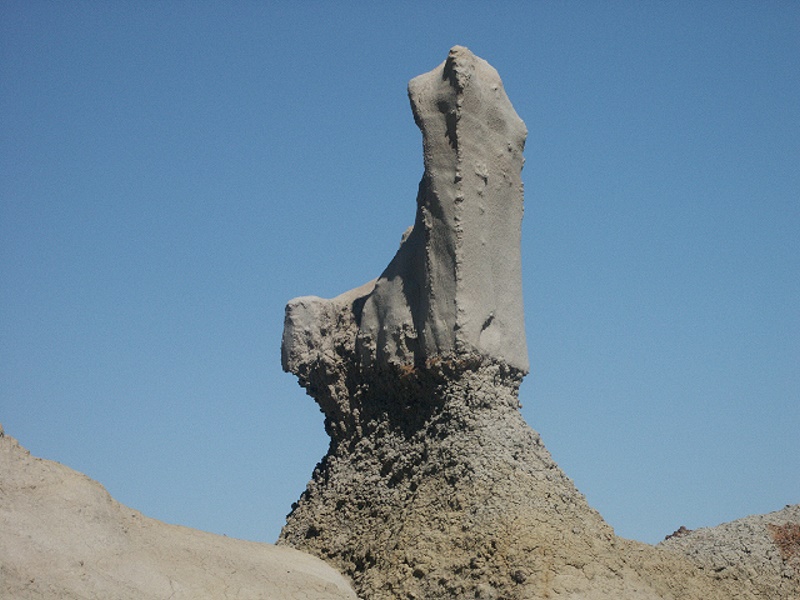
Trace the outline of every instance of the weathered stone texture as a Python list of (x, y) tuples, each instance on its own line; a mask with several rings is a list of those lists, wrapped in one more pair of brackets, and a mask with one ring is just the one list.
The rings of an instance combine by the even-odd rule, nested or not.
[[(523, 203), (521, 175), (526, 128), (507, 98), (496, 70), (463, 47), (454, 47), (445, 63), (410, 82), (409, 93), (414, 117), (423, 134), (425, 172), (418, 190), (416, 219), (393, 260), (372, 287), (365, 287), (353, 308), (358, 331), (356, 346), (360, 362), (371, 367), (389, 364), (423, 366), (427, 361), (464, 356), (479, 356), (498, 360), (523, 373), (528, 371), (521, 284), (520, 237)], [(287, 355), (300, 358), (295, 343), (314, 346), (297, 339), (327, 344), (318, 334), (324, 320), (315, 322), (308, 310), (326, 313), (322, 306), (330, 301), (306, 298), (293, 301), (287, 308), (287, 332), (283, 340), (285, 368), (294, 369), (286, 360)]]
[(782, 510), (762, 515), (753, 515), (714, 527), (698, 529), (679, 536), (671, 537), (658, 545), (663, 548), (684, 554), (701, 569), (719, 580), (729, 581), (732, 585), (748, 589), (754, 597), (766, 599), (792, 598), (800, 600), (800, 504), (786, 506)]
[(351, 578), (359, 595), (368, 600), (467, 598), (500, 599), (546, 598), (706, 600), (755, 597), (735, 582), (715, 580), (681, 554), (619, 539), (553, 461), (537, 434), (521, 418), (517, 392), (528, 367), (523, 318), (520, 267), (520, 226), (523, 210), (520, 174), (526, 128), (511, 106), (496, 71), (465, 48), (454, 47), (444, 64), (410, 82), (409, 94), (415, 119), (422, 131), (425, 171), (419, 188), (416, 221), (380, 278), (331, 300), (312, 297), (296, 298), (287, 305), (282, 350), (283, 368), (294, 373), (325, 414), (331, 446), (287, 520), (279, 541), (324, 558)]

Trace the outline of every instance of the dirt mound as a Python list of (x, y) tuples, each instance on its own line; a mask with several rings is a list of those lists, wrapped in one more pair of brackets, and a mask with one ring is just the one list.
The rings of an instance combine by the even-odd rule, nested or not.
[(683, 554), (702, 570), (712, 575), (716, 579), (747, 590), (753, 597), (767, 599), (800, 598), (800, 505), (787, 505), (784, 509), (767, 514), (750, 516), (714, 527), (688, 531), (684, 535), (671, 537), (660, 543), (659, 547)]
[(100, 484), (60, 464), (33, 457), (12, 438), (0, 435), (0, 597), (12, 600), (104, 598), (117, 600), (208, 599), (356, 599), (355, 595), (343, 577), (319, 559), (291, 549), (233, 539), (156, 521), (115, 501)]

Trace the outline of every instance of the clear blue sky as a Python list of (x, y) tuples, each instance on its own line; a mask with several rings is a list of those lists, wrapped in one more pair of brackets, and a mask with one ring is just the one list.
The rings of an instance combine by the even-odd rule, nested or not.
[(63, 462), (103, 483), (118, 500), (158, 519), (247, 539), (273, 541), (328, 443), (316, 405), (278, 364), (284, 304), (298, 295), (333, 296), (381, 274), (413, 216), (422, 167), (421, 140), (405, 97), (408, 80), (439, 65), (452, 45), (464, 44), (499, 70), (514, 106), (529, 128), (522, 255), (527, 328), (532, 370), (521, 390), (524, 417), (538, 431), (562, 468), (621, 535), (654, 543), (681, 525), (696, 528), (800, 502), (800, 4), (793, 2), (413, 2), (383, 3), (263, 2), (2, 2), (0, 11), (0, 422), (35, 455)]

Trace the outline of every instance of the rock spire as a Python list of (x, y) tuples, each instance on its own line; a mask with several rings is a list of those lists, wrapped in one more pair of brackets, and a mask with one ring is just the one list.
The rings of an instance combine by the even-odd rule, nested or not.
[(360, 597), (370, 600), (466, 598), (495, 599), (551, 598), (640, 599), (672, 598), (713, 600), (731, 597), (680, 556), (616, 538), (611, 529), (557, 466), (537, 435), (524, 421), (519, 410), (518, 388), (528, 369), (520, 275), (520, 227), (523, 211), (521, 174), (526, 128), (508, 100), (496, 70), (464, 47), (455, 46), (443, 64), (410, 82), (408, 90), (415, 121), (422, 131), (425, 170), (418, 192), (416, 218), (386, 270), (375, 280), (332, 299), (300, 297), (287, 304), (281, 361), (321, 407), (332, 443), (298, 502), (294, 504), (279, 541), (327, 559), (351, 578)]
[[(433, 360), (453, 360), (465, 357), (480, 357), (499, 361), (524, 374), (528, 369), (521, 285), (520, 234), (523, 211), (522, 168), (526, 128), (508, 100), (497, 71), (464, 47), (454, 47), (443, 65), (410, 81), (409, 96), (415, 120), (422, 131), (425, 171), (418, 190), (416, 219), (391, 263), (376, 281), (345, 296), (354, 302), (354, 318), (357, 326), (356, 351), (362, 364), (372, 368), (390, 365), (420, 367)], [(284, 367), (294, 372), (313, 348), (324, 345), (320, 315), (332, 302), (314, 298), (300, 298), (289, 303), (283, 342)]]

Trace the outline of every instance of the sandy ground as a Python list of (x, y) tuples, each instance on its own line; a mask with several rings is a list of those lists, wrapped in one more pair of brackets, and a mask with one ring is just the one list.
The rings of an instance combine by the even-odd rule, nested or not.
[(1, 436), (0, 441), (0, 598), (10, 600), (45, 599), (173, 599), (287, 599), (320, 600), (355, 599), (356, 595), (345, 578), (321, 560), (293, 549), (233, 539), (156, 521), (115, 501), (100, 484), (61, 464), (33, 457), (11, 437)]

